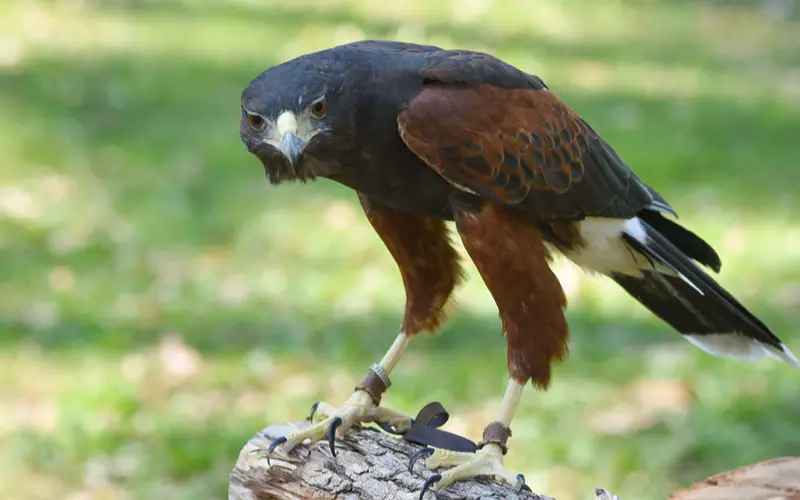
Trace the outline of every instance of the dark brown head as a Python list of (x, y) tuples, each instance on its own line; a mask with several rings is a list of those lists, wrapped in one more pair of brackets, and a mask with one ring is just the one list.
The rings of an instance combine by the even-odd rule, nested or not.
[(307, 181), (326, 174), (332, 167), (329, 163), (333, 152), (348, 147), (354, 124), (353, 101), (342, 90), (342, 82), (345, 77), (339, 60), (310, 54), (268, 69), (259, 75), (243, 92), (240, 128), (240, 135), (249, 152), (259, 158), (271, 183), (296, 180)]
[(422, 82), (417, 70), (425, 64), (425, 54), (437, 50), (437, 47), (408, 44), (397, 42), (367, 40), (338, 46), (318, 52), (307, 54), (268, 69), (256, 77), (243, 92), (240, 134), (249, 151), (260, 159), (271, 182), (277, 183), (288, 180), (308, 180), (320, 176), (339, 180), (360, 175), (364, 165), (375, 161), (376, 155), (391, 154), (402, 145), (397, 132), (397, 114), (405, 102), (418, 92)]

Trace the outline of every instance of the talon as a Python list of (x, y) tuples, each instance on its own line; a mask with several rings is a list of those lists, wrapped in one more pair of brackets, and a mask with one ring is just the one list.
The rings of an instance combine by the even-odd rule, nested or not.
[(319, 400), (312, 405), (310, 409), (310, 413), (307, 419), (309, 422), (313, 422), (313, 418), (317, 411), (318, 407), (320, 403)]
[(428, 478), (423, 484), (421, 492), (418, 500), (423, 500), (423, 498), (428, 489), (429, 489), (434, 485), (439, 482), (442, 478), (441, 474), (434, 474)]
[[(268, 454), (271, 454), (278, 446), (287, 442), (287, 438), (284, 436), (282, 436), (272, 442), (268, 448), (267, 451)], [(269, 455), (267, 458), (267, 465), (271, 467)]]
[(435, 451), (431, 448), (425, 447), (415, 452), (410, 458), (408, 468), (409, 473), (413, 473), (413, 469), (414, 465), (417, 461), (421, 459), (425, 459), (431, 456)]
[(336, 416), (331, 423), (328, 432), (328, 439), (331, 452), (332, 456), (336, 458), (335, 446), (334, 448), (335, 440), (335, 435), (336, 431), (343, 423), (340, 417)]
[(524, 475), (520, 473), (521, 474), (517, 474), (516, 478), (520, 485), (518, 490), (518, 494), (522, 492), (522, 491), (526, 489), (529, 491), (531, 491), (529, 487), (528, 488), (526, 484)]

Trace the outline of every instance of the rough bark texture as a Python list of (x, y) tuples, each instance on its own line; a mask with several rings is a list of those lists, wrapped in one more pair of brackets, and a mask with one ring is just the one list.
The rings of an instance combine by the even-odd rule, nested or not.
[[(274, 439), (283, 435), (293, 428), (308, 425), (305, 421), (268, 427), (260, 432), (244, 446), (230, 478), (229, 500), (297, 500), (304, 499), (327, 500), (417, 500), (424, 479), (432, 473), (425, 470), (421, 460), (417, 464), (412, 475), (407, 470), (410, 455), (420, 448), (371, 427), (355, 428), (336, 441), (337, 456), (332, 458), (327, 442), (299, 446), (288, 455), (276, 451), (281, 459), (271, 459), (272, 467), (268, 467), (265, 458), (267, 448)], [(488, 478), (455, 484), (439, 492), (426, 494), (426, 499), (451, 500), (477, 499), (494, 500), (504, 499), (553, 500), (547, 497), (526, 492), (518, 494), (508, 486), (500, 485)]]
[[(299, 446), (288, 455), (277, 450), (278, 459), (272, 459), (272, 467), (268, 467), (265, 458), (267, 449), (273, 440), (296, 428), (308, 426), (306, 421), (268, 427), (251, 439), (242, 450), (230, 478), (229, 500), (333, 500), (417, 500), (425, 477), (431, 475), (419, 461), (412, 475), (406, 470), (410, 455), (419, 448), (373, 428), (354, 428), (343, 438), (336, 441), (337, 456), (332, 458), (326, 442)], [(800, 500), (800, 457), (784, 457), (747, 466), (719, 474), (672, 494), (669, 500)], [(516, 499), (537, 500), (555, 500), (549, 497), (524, 492), (518, 495), (514, 490), (487, 478), (454, 484), (440, 492), (426, 494), (426, 500)], [(596, 490), (597, 500), (621, 500), (606, 490)]]

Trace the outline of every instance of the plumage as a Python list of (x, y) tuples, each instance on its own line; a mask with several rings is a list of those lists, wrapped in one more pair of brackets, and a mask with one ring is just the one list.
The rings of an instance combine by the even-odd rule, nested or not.
[[(642, 221), (643, 232), (637, 235), (623, 234), (625, 241), (637, 252), (655, 261), (651, 266), (656, 269), (656, 263), (666, 266), (672, 273), (661, 270), (645, 270), (641, 279), (634, 279), (612, 272), (612, 277), (629, 293), (674, 328), (685, 335), (693, 335), (694, 345), (702, 344), (702, 336), (724, 334), (735, 338), (742, 337), (753, 343), (781, 351), (786, 349), (778, 337), (735, 298), (697, 265), (662, 233), (646, 222)], [(726, 355), (725, 349), (705, 349), (718, 355)], [(731, 357), (741, 357), (732, 349)]]
[[(548, 263), (553, 249), (588, 271), (607, 276), (693, 344), (713, 354), (754, 360), (766, 354), (800, 369), (799, 361), (770, 329), (699, 266), (704, 265), (718, 273), (722, 261), (710, 244), (675, 220), (676, 210), (652, 187), (644, 183), (600, 135), (538, 78), (485, 53), (387, 41), (362, 41), (305, 55), (263, 71), (243, 92), (240, 134), (248, 150), (260, 160), (271, 183), (310, 181), (323, 176), (356, 190), (368, 219), (396, 261), (405, 286), (406, 306), (400, 334), (386, 355), (337, 415), (327, 435), (318, 425), (292, 435), (286, 446), (332, 434), (337, 426), (384, 413), (365, 405), (378, 405), (390, 373), (411, 338), (423, 329), (435, 333), (441, 326), (445, 306), (459, 282), (461, 269), (444, 222), (454, 220), (457, 233), (497, 305), (506, 342), (510, 381), (498, 419), (486, 429), (508, 429), (523, 386), (529, 382), (544, 390), (551, 384), (551, 365), (567, 357), (566, 298)], [(505, 442), (487, 444), (495, 455), (483, 455), (482, 461), (457, 467), (440, 484), (477, 470), (506, 478), (515, 477), (495, 462)], [(388, 412), (393, 423), (402, 422), (404, 417)]]
[(400, 135), (408, 147), (446, 179), (459, 188), (530, 213), (537, 219), (582, 219), (588, 216), (628, 218), (654, 202), (648, 190), (600, 137), (579, 117), (547, 89), (505, 89), (492, 84), (470, 85), (430, 81), (398, 116)]
[(469, 194), (460, 194), (454, 197), (454, 205), (456, 225), (468, 254), (475, 264), (484, 282), (497, 303), (507, 344), (508, 369), (512, 379), (523, 384), (530, 380), (536, 387), (547, 388), (551, 381), (551, 364), (563, 360), (567, 355), (568, 326), (563, 312), (566, 307), (566, 298), (557, 278), (549, 266), (550, 254), (538, 232), (534, 230), (525, 214), (493, 202), (481, 200)]
[(394, 209), (360, 192), (359, 200), (367, 218), (396, 262), (402, 277), (407, 297), (406, 310), (400, 330), (412, 336), (424, 330), (437, 331), (444, 318), (444, 308), (456, 286), (463, 280), (463, 274), (456, 251), (452, 246), (449, 232), (443, 220), (418, 216)]

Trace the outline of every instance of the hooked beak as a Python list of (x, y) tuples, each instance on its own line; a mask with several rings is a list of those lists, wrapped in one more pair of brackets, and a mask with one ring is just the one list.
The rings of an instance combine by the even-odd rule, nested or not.
[(285, 132), (283, 135), (279, 145), (280, 150), (289, 161), (293, 167), (296, 166), (305, 144), (298, 136), (291, 132)]
[(293, 168), (297, 166), (297, 163), (306, 143), (298, 137), (298, 122), (294, 113), (290, 111), (285, 111), (281, 113), (276, 122), (278, 135), (281, 137), (278, 147), (283, 154), (289, 161)]

